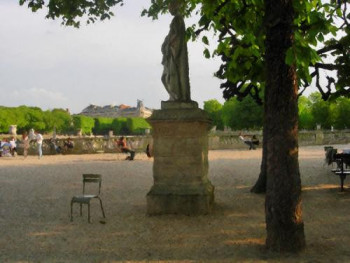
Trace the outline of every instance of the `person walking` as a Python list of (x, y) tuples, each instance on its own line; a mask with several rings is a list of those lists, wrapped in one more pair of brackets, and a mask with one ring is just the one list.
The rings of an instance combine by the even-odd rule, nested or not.
[(29, 146), (29, 139), (28, 135), (26, 131), (24, 131), (22, 135), (23, 150), (23, 154), (24, 158), (27, 158)]
[(35, 132), (36, 136), (36, 140), (38, 149), (38, 153), (39, 159), (42, 158), (42, 150), (43, 136), (37, 131)]
[(9, 142), (10, 144), (10, 152), (13, 157), (17, 156), (17, 148), (15, 136), (14, 138), (13, 136)]

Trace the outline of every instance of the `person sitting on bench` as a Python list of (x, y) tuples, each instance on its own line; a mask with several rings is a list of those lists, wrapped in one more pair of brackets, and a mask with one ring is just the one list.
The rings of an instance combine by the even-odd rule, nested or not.
[(254, 150), (256, 149), (256, 145), (259, 145), (259, 141), (256, 137), (255, 135), (251, 136), (247, 135), (242, 135), (240, 132), (239, 137), (243, 142), (249, 146), (249, 150), (253, 149)]
[(64, 148), (66, 152), (68, 149), (73, 149), (74, 147), (73, 141), (72, 141), (70, 137), (68, 137), (67, 141), (64, 142)]
[(123, 135), (117, 142), (117, 146), (120, 148), (123, 153), (130, 153), (130, 156), (127, 157), (126, 160), (134, 160), (135, 153), (136, 152), (132, 150), (128, 147), (127, 146), (126, 139)]

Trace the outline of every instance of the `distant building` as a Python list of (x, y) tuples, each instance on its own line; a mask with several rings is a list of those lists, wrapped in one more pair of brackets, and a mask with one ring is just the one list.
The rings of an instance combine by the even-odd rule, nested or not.
[(151, 116), (153, 111), (154, 110), (144, 107), (143, 103), (141, 100), (137, 100), (137, 107), (132, 107), (122, 104), (118, 106), (112, 105), (101, 106), (93, 105), (92, 104), (85, 108), (79, 115), (82, 115), (92, 117), (108, 117), (112, 118), (125, 117), (138, 117), (147, 118)]

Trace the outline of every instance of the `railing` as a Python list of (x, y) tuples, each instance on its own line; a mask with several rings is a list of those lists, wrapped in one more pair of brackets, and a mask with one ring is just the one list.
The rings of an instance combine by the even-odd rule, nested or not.
[[(113, 141), (120, 136), (114, 136), (110, 137), (106, 136), (96, 136), (92, 137), (70, 137), (74, 143), (74, 147), (65, 152), (64, 150), (64, 141), (68, 139), (61, 137), (55, 140), (56, 145), (60, 147), (63, 151), (63, 153), (72, 154), (82, 154), (105, 153), (115, 153), (120, 151)], [(350, 143), (350, 130), (334, 131), (329, 131), (318, 130), (314, 131), (299, 131), (299, 146), (316, 145), (329, 145)], [(208, 144), (209, 150), (224, 149), (247, 149), (247, 146), (239, 138), (239, 132), (211, 132), (208, 137)], [(152, 143), (152, 135), (147, 135), (145, 136), (127, 136), (127, 140), (131, 147), (137, 152), (145, 152), (147, 145)], [(55, 148), (50, 139), (44, 139), (43, 146), (43, 154), (56, 154)], [(254, 135), (259, 139), (260, 143), (259, 148), (262, 144), (262, 131), (249, 131), (243, 133)], [(28, 155), (37, 154), (37, 150), (35, 141), (31, 141)], [(23, 148), (20, 140), (21, 136), (17, 136), (17, 150), (18, 154), (23, 154)], [(9, 137), (9, 135), (0, 135), (0, 138)]]

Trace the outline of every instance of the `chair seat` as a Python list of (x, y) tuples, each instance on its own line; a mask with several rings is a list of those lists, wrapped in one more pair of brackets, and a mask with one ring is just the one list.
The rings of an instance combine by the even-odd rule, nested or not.
[[(88, 206), (88, 222), (91, 223), (90, 216), (90, 201), (95, 198), (99, 200), (103, 217), (105, 218), (105, 215), (103, 207), (101, 198), (100, 197), (101, 182), (102, 180), (101, 175), (97, 174), (83, 174), (83, 194), (73, 196), (71, 200), (71, 221), (73, 221), (73, 204), (75, 203), (79, 203), (80, 205), (80, 214), (82, 217), (82, 205), (85, 204)], [(98, 185), (98, 194), (85, 194), (85, 183), (97, 183)]]
[(85, 203), (86, 203), (90, 202), (91, 199), (99, 197), (96, 195), (76, 195), (78, 196), (73, 196), (72, 201), (72, 202)]

